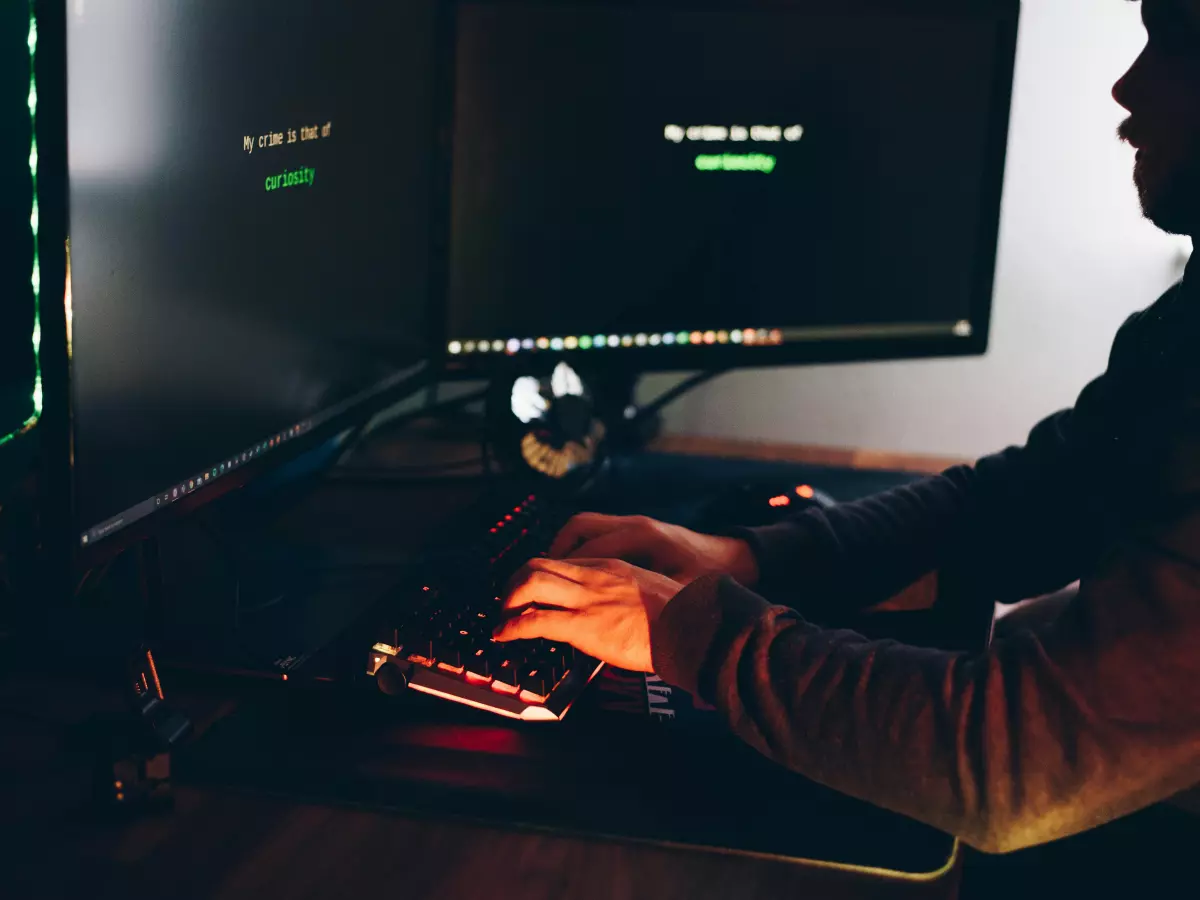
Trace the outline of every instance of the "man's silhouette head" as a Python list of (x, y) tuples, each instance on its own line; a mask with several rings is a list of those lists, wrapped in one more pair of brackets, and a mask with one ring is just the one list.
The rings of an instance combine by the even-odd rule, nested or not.
[(1142, 0), (1142, 17), (1147, 33), (1147, 45), (1129, 70), (1113, 87), (1113, 98), (1131, 114), (1119, 127), (1118, 135), (1137, 149), (1134, 177), (1145, 216), (1165, 231), (1179, 234), (1200, 235), (1200, 0)]

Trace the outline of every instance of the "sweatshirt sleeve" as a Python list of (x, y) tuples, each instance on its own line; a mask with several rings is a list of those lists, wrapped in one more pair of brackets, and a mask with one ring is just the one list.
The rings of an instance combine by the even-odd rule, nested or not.
[(819, 614), (832, 602), (835, 614), (863, 609), (891, 597), (930, 572), (955, 585), (955, 595), (984, 603), (1013, 602), (1055, 591), (1081, 578), (1094, 564), (1107, 524), (1094, 514), (1096, 498), (1114, 487), (1113, 477), (1121, 477), (1126, 492), (1155, 494), (1153, 462), (1122, 449), (1156, 437), (1172, 440), (1175, 427), (1170, 421), (1183, 395), (1200, 396), (1194, 346), (1200, 338), (1200, 288), (1187, 291), (1177, 284), (1149, 308), (1129, 317), (1114, 339), (1106, 372), (1085, 387), (1073, 407), (1050, 416), (1033, 427), (1025, 444), (892, 490), (828, 509), (811, 509), (780, 525), (737, 531), (753, 547), (760, 572), (758, 591), (765, 596), (791, 598), (803, 589), (806, 613)]
[[(986, 595), (986, 602), (1010, 602), (1049, 592), (1077, 580), (1092, 542), (1090, 523), (1075, 513), (1083, 508), (1075, 445), (1075, 409), (1047, 417), (1032, 430), (1026, 444), (882, 493), (826, 509), (812, 508), (781, 524), (734, 532), (750, 542), (760, 569), (759, 592), (770, 597), (792, 597), (794, 586), (803, 585), (812, 604), (803, 608), (814, 615), (825, 598), (836, 599), (840, 612), (864, 608), (888, 598), (933, 570), (950, 571), (973, 583), (986, 584), (986, 591), (974, 592), (965, 583), (960, 593)], [(1081, 404), (1105, 389), (1101, 378), (1083, 393)]]
[(1005, 852), (1067, 836), (1164, 799), (1200, 781), (1200, 593), (1200, 507), (1170, 524), (1126, 539), (1082, 585), (1077, 598), (1045, 635), (1022, 634), (975, 655), (926, 650), (816, 627), (788, 608), (772, 605), (726, 577), (712, 576), (694, 582), (668, 603), (652, 630), (653, 661), (660, 677), (713, 703), (738, 735), (776, 761), (830, 787), (937, 827), (986, 852)]

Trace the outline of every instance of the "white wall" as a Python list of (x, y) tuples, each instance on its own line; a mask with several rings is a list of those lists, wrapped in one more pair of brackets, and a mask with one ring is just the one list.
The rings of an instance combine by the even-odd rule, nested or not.
[[(678, 400), (666, 413), (666, 429), (680, 433), (954, 456), (977, 456), (1023, 440), (1029, 428), (1042, 416), (1072, 403), (1079, 390), (1104, 367), (1112, 337), (1126, 315), (1150, 303), (1180, 275), (1182, 241), (1164, 235), (1141, 218), (1131, 177), (1133, 150), (1115, 140), (1115, 129), (1125, 114), (1110, 97), (1111, 86), (1140, 51), (1144, 41), (1139, 5), (1121, 0), (1025, 0), (1020, 31), (999, 245), (990, 348), (985, 357), (736, 372)], [(645, 380), (644, 393), (651, 394), (675, 381), (666, 376)]]

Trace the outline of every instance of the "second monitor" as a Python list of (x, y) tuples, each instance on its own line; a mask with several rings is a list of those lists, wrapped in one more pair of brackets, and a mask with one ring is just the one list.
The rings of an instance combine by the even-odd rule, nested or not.
[(492, 1), (460, 4), (455, 27), (451, 229), (445, 348), (451, 367), (471, 371), (499, 355), (544, 351), (604, 352), (646, 369), (709, 365), (723, 344), (722, 365), (771, 365), (785, 362), (982, 352), (986, 345), (1017, 17), (1016, 2), (852, 4), (851, 8), (805, 3), (741, 5), (692, 2), (560, 4)]

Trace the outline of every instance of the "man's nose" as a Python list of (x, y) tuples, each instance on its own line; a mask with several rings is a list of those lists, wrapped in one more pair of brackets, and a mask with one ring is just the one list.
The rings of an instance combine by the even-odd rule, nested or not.
[(1111, 93), (1114, 101), (1127, 110), (1129, 109), (1128, 105), (1122, 99), (1125, 94), (1125, 83), (1128, 73), (1125, 74), (1114, 83)]
[(1112, 97), (1117, 103), (1129, 112), (1133, 112), (1133, 106), (1136, 102), (1136, 94), (1137, 84), (1145, 59), (1145, 51), (1134, 60), (1129, 69), (1114, 83), (1112, 90)]

